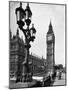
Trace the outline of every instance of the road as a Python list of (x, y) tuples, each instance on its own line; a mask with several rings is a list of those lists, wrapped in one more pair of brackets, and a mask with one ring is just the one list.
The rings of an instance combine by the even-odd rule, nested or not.
[(60, 80), (59, 81), (58, 77), (56, 77), (55, 82), (54, 81), (53, 86), (59, 86), (66, 85), (65, 80), (65, 75), (66, 74), (62, 73), (62, 76)]
[[(50, 81), (46, 81), (46, 85), (44, 82), (44, 86), (42, 82), (41, 84), (42, 81), (40, 80), (43, 80), (42, 77), (45, 76), (45, 73), (42, 73), (42, 75), (39, 74), (38, 76), (34, 76), (33, 79), (37, 82), (32, 81), (34, 82), (27, 83), (29, 82), (25, 83), (22, 82), (16, 83), (12, 81), (10, 83), (10, 88), (21, 88), (28, 87), (29, 84), (30, 87), (39, 87), (43, 86), (41, 87), (45, 86), (43, 87), (52, 86), (62, 86), (66, 85), (65, 80), (65, 74), (62, 74), (62, 76), (60, 80), (59, 81), (58, 77), (54, 78), (56, 79), (54, 80), (50, 83)], [(33, 84), (33, 85), (30, 84), (34, 83)], [(36, 81), (35, 79), (36, 77)], [(46, 76), (47, 76), (47, 75), (46, 74)], [(40, 81), (41, 81), (41, 82), (40, 83)], [(35, 85), (35, 83), (36, 83), (36, 84)], [(30, 85), (31, 85), (32, 86), (30, 86)]]

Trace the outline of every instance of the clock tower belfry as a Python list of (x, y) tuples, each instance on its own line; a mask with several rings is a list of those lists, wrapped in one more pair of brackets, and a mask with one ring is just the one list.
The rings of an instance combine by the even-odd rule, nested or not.
[(54, 50), (55, 48), (55, 38), (52, 25), (50, 21), (49, 28), (49, 29), (46, 36), (47, 49), (47, 68), (48, 72), (52, 72), (54, 70), (55, 60)]

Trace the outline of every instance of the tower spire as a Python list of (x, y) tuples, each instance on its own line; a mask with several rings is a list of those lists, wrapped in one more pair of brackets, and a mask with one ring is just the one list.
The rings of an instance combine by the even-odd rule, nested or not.
[(55, 38), (53, 30), (51, 21), (50, 20), (49, 29), (47, 33), (46, 40), (47, 38), (47, 66), (48, 72), (53, 72), (55, 63), (55, 51), (54, 53), (55, 49)]
[(47, 33), (48, 34), (53, 33), (53, 30), (51, 21), (50, 19), (49, 29)]
[(49, 27), (52, 27), (52, 24), (50, 19), (50, 22)]

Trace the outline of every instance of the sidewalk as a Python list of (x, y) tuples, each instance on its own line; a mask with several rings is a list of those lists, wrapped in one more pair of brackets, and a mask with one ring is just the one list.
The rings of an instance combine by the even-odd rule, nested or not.
[(65, 85), (65, 77), (64, 73), (59, 81), (58, 77), (57, 76), (53, 85), (53, 86), (56, 85), (54, 86), (58, 85), (57, 86), (61, 85)]

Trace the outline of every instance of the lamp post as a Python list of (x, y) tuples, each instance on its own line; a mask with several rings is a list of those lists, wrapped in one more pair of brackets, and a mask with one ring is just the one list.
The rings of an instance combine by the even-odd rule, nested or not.
[[(30, 42), (32, 41), (33, 42), (35, 38), (35, 35), (36, 31), (34, 27), (34, 25), (33, 23), (31, 28), (29, 27), (31, 23), (32, 12), (31, 11), (29, 5), (29, 4), (28, 2), (25, 10), (22, 8), (22, 2), (20, 2), (20, 7), (16, 8), (16, 11), (15, 9), (17, 23), (20, 29), (24, 34), (25, 38), (25, 59), (23, 63), (23, 71), (22, 78), (24, 79), (21, 79), (25, 82), (30, 81), (30, 77), (31, 78), (29, 74), (30, 73), (31, 73), (29, 69), (29, 59), (28, 61), (29, 57), (29, 48), (31, 47)], [(27, 28), (25, 30), (23, 27), (26, 23)], [(17, 78), (18, 78), (18, 77), (17, 76)]]

